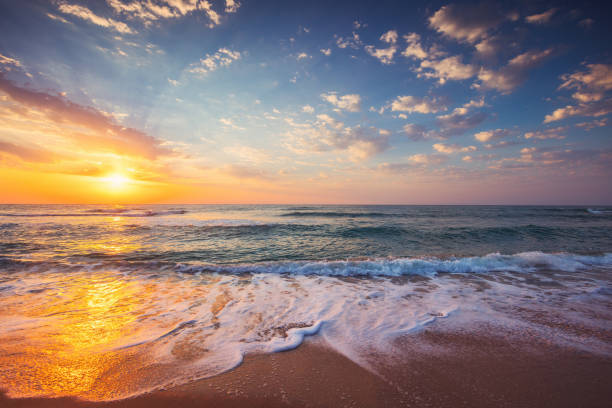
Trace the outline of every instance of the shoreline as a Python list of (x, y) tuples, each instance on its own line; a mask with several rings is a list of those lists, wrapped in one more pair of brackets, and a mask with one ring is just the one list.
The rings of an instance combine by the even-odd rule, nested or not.
[(168, 389), (121, 400), (105, 402), (92, 402), (69, 398), (10, 398), (0, 394), (0, 406), (8, 408), (38, 407), (43, 408), (68, 407), (157, 408), (174, 406), (189, 407), (360, 407), (430, 406), (435, 407), (543, 407), (607, 407), (612, 398), (609, 380), (612, 376), (612, 358), (549, 343), (545, 339), (511, 334), (493, 326), (481, 324), (475, 329), (447, 329), (443, 323), (435, 323), (419, 331), (402, 336), (394, 342), (392, 355), (371, 352), (366, 363), (373, 369), (368, 370), (327, 346), (320, 335), (309, 337), (296, 349), (279, 353), (247, 355), (242, 364), (228, 372)]

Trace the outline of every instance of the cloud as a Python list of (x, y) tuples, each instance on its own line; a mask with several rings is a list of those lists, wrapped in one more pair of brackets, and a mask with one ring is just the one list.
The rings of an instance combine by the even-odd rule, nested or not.
[(296, 57), (296, 58), (298, 61), (304, 59), (312, 58), (311, 56), (304, 52), (300, 52)]
[(600, 64), (587, 64), (585, 71), (578, 71), (571, 74), (566, 74), (561, 76), (562, 82), (558, 89), (571, 89), (576, 91), (571, 96), (579, 103), (576, 105), (568, 105), (562, 108), (558, 108), (549, 115), (545, 115), (544, 124), (574, 116), (587, 116), (596, 117), (606, 115), (612, 112), (612, 99), (606, 98), (606, 94), (612, 89), (612, 65)]
[(398, 49), (394, 46), (387, 48), (382, 49), (378, 49), (371, 45), (366, 45), (365, 49), (368, 54), (378, 59), (382, 63), (386, 65), (393, 63), (393, 58), (397, 50)]
[(391, 45), (387, 48), (375, 48), (374, 46), (370, 45), (365, 46), (365, 49), (368, 54), (378, 59), (382, 63), (387, 65), (393, 63), (393, 58), (398, 49), (396, 45), (398, 38), (398, 32), (394, 30), (390, 30), (385, 33), (381, 35), (380, 40)]
[(306, 105), (302, 107), (302, 111), (306, 113), (314, 113), (314, 109), (313, 107), (309, 105)]
[(241, 5), (238, 1), (234, 0), (226, 0), (225, 3), (226, 3), (225, 12), (229, 13), (233, 13), (236, 12)]
[(439, 32), (449, 37), (459, 41), (465, 41), (470, 43), (474, 43), (487, 35), (488, 31), (494, 28), (508, 18), (500, 13), (498, 9), (490, 3), (470, 4), (453, 4), (444, 6), (434, 13), (429, 19), (429, 25)]
[(587, 71), (578, 71), (574, 73), (560, 76), (563, 82), (558, 89), (575, 89), (576, 91), (572, 96), (580, 102), (591, 102), (600, 100), (604, 97), (604, 93), (612, 89), (612, 65), (600, 64), (587, 64)]
[(205, 75), (216, 70), (221, 67), (225, 67), (240, 59), (242, 55), (237, 51), (233, 51), (226, 48), (221, 48), (213, 54), (207, 54), (205, 58), (201, 59), (198, 64), (190, 64), (189, 72), (201, 75)]
[(442, 139), (446, 139), (452, 136), (460, 135), (484, 122), (488, 116), (485, 112), (479, 112), (471, 113), (460, 108), (457, 108), (452, 113), (445, 115), (437, 116), (437, 121), (441, 129), (431, 135)]
[(38, 147), (30, 147), (18, 145), (0, 140), (0, 154), (8, 154), (19, 157), (22, 160), (28, 162), (50, 162), (57, 158), (57, 155), (51, 152)]
[(603, 127), (607, 126), (607, 118), (603, 118), (603, 119), (591, 121), (589, 122), (584, 122), (576, 124), (575, 126), (578, 127), (582, 128), (588, 131), (593, 129), (597, 127)]
[[(462, 64), (460, 56), (453, 56), (438, 60), (423, 60), (420, 65), (420, 67), (417, 71), (419, 72), (419, 77), (434, 78), (438, 79), (439, 83), (443, 84), (448, 80), (464, 80), (470, 78), (475, 75), (478, 71), (475, 66), (468, 64)], [(423, 71), (425, 68), (434, 71)]]
[(548, 123), (568, 118), (574, 116), (584, 116), (597, 117), (606, 115), (612, 112), (612, 99), (608, 99), (606, 100), (598, 101), (587, 104), (580, 104), (575, 106), (569, 105), (563, 108), (556, 109), (552, 114), (545, 116), (544, 123)]
[(507, 65), (496, 71), (482, 67), (478, 74), (478, 79), (482, 82), (479, 84), (474, 84), (478, 87), (482, 86), (483, 88), (496, 90), (503, 93), (509, 93), (525, 81), (528, 75), (528, 70), (540, 64), (554, 52), (551, 48), (543, 51), (532, 50), (519, 55), (510, 60)]
[(65, 3), (61, 3), (58, 8), (62, 13), (72, 15), (74, 16), (90, 22), (101, 27), (110, 28), (118, 32), (125, 34), (134, 34), (135, 32), (124, 23), (113, 19), (99, 16), (86, 7), (78, 5), (72, 5)]
[(504, 129), (497, 129), (484, 131), (479, 132), (474, 135), (474, 138), (480, 142), (484, 143), (489, 142), (494, 140), (498, 140), (510, 135), (511, 131)]
[(449, 160), (447, 155), (441, 154), (416, 154), (408, 157), (409, 161), (416, 164), (422, 165), (441, 164), (446, 162)]
[(476, 146), (462, 146), (455, 144), (449, 144), (437, 143), (432, 146), (437, 152), (445, 154), (463, 153), (475, 151), (477, 150)]
[(0, 65), (10, 65), (12, 66), (21, 68), (22, 66), (21, 62), (19, 60), (12, 58), (6, 56), (2, 54), (0, 54)]
[(363, 44), (359, 36), (356, 32), (352, 32), (352, 35), (348, 37), (337, 37), (336, 42), (336, 44), (339, 48), (344, 49), (346, 48), (359, 49)]
[(402, 127), (404, 132), (411, 140), (418, 141), (422, 140), (427, 139), (427, 130), (424, 126), (416, 124), (407, 124)]
[(550, 21), (551, 18), (556, 11), (558, 9), (554, 8), (552, 8), (544, 12), (537, 14), (530, 15), (525, 17), (525, 21), (532, 24), (544, 24)]
[(567, 136), (561, 134), (567, 130), (567, 127), (557, 127), (555, 128), (551, 128), (539, 131), (532, 132), (528, 132), (524, 134), (525, 139), (538, 139), (542, 140), (549, 139), (563, 139)]
[(338, 96), (336, 92), (330, 92), (321, 94), (321, 98), (326, 101), (335, 106), (339, 109), (344, 110), (350, 112), (359, 112), (361, 109), (361, 99), (360, 95), (356, 94), (349, 94), (341, 96)]
[(391, 104), (391, 110), (395, 111), (412, 113), (416, 112), (425, 114), (432, 113), (436, 113), (447, 109), (446, 105), (439, 99), (435, 98), (419, 98), (409, 95), (404, 96), (398, 96)]
[(65, 24), (72, 24), (64, 18), (63, 17), (50, 13), (45, 14), (51, 19), (57, 21), (59, 21)]
[(373, 127), (366, 128), (361, 126), (347, 127), (341, 122), (325, 114), (319, 114), (315, 123), (291, 124), (293, 129), (287, 133), (287, 146), (296, 153), (316, 152), (343, 151), (347, 152), (351, 160), (356, 161), (364, 160), (384, 151), (389, 147), (388, 141), (389, 135)]
[(243, 127), (241, 127), (235, 124), (234, 124), (232, 120), (228, 118), (220, 118), (219, 121), (220, 122), (225, 126), (231, 128), (235, 130), (242, 130), (240, 131), (247, 130)]
[(163, 141), (132, 128), (127, 128), (115, 123), (111, 116), (92, 108), (82, 106), (69, 101), (65, 97), (27, 89), (14, 84), (0, 75), (0, 93), (5, 95), (5, 101), (4, 109), (9, 109), (0, 116), (5, 133), (11, 129), (21, 134), (29, 134), (34, 131), (46, 135), (52, 134), (57, 138), (68, 141), (80, 148), (153, 159), (163, 156), (173, 155), (173, 151), (164, 145)]
[(489, 58), (495, 55), (499, 50), (507, 45), (507, 40), (505, 40), (499, 36), (492, 36), (483, 39), (474, 46), (478, 54), (482, 57)]
[(328, 49), (320, 49), (320, 52), (326, 56), (330, 56), (332, 53), (332, 52), (331, 48), (326, 48)]
[[(203, 12), (207, 17), (209, 21), (207, 27), (212, 28), (220, 24), (221, 18), (218, 12), (214, 10), (211, 3), (206, 0), (162, 0), (158, 1), (144, 0), (120, 1), (122, 0), (106, 0), (109, 6), (118, 14), (126, 16), (127, 18), (141, 20), (145, 25), (149, 25), (153, 21), (160, 19), (178, 18), (199, 11)], [(224, 11), (227, 13), (235, 13), (240, 6), (240, 3), (234, 0), (226, 0)]]
[(247, 146), (241, 145), (235, 145), (233, 146), (229, 146), (223, 149), (224, 152), (237, 157), (244, 161), (255, 163), (261, 163), (270, 161), (270, 156), (263, 150)]
[(380, 37), (380, 40), (387, 43), (391, 44), (395, 44), (396, 43), (398, 39), (398, 35), (397, 31), (393, 30), (389, 30)]
[(551, 148), (542, 148), (531, 147), (520, 150), (521, 155), (517, 158), (504, 158), (491, 168), (525, 169), (537, 167), (572, 168), (576, 168), (584, 166), (598, 167), (604, 170), (604, 174), (609, 173), (612, 161), (612, 153), (609, 149), (601, 150), (597, 149), (589, 150), (590, 149), (579, 150)]
[(416, 33), (411, 33), (403, 37), (407, 43), (407, 47), (402, 53), (403, 56), (413, 58), (420, 60), (424, 59), (428, 57), (428, 53), (424, 50), (420, 42), (420, 36)]

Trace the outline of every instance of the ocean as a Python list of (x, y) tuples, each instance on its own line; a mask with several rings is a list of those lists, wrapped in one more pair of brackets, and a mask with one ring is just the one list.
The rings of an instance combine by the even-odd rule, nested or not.
[[(612, 357), (612, 207), (514, 206), (299, 206), (277, 205), (157, 205), (135, 206), (56, 205), (0, 205), (0, 385), (11, 397), (72, 395), (91, 400), (114, 400), (211, 376), (236, 368), (247, 354), (276, 352), (298, 348), (306, 336), (317, 336), (335, 350), (368, 369), (371, 350), (394, 356), (394, 342), (435, 323), (466, 329), (477, 320), (518, 332), (536, 333), (556, 344)], [(579, 333), (562, 328), (569, 323), (585, 328)]]

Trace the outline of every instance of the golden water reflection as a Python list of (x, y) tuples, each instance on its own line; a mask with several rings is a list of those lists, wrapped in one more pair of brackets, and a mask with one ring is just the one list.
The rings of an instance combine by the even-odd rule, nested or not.
[[(0, 378), (2, 387), (11, 395), (47, 395), (51, 396), (76, 395), (97, 399), (111, 396), (123, 387), (106, 381), (103, 377), (130, 356), (126, 353), (120, 353), (112, 350), (118, 340), (131, 336), (131, 325), (138, 317), (140, 299), (146, 297), (147, 287), (127, 280), (117, 279), (116, 274), (97, 274), (93, 276), (82, 276), (62, 281), (56, 290), (27, 294), (2, 312), (3, 321), (21, 322), (0, 339)], [(21, 308), (23, 304), (31, 305), (27, 309)]]

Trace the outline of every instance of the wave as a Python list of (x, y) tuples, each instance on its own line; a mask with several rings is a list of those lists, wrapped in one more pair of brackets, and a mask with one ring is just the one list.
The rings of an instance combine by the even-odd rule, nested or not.
[(349, 212), (327, 211), (294, 211), (290, 212), (281, 214), (281, 216), (286, 217), (330, 217), (334, 218), (347, 217), (353, 218), (370, 217), (388, 217), (399, 216), (396, 214), (376, 212)]
[(102, 261), (98, 258), (79, 257), (79, 263), (68, 263), (60, 261), (29, 261), (0, 257), (0, 267), (6, 270), (14, 268), (20, 269), (34, 267), (39, 270), (64, 268), (72, 270), (86, 269), (90, 270), (117, 269), (127, 272), (165, 271), (183, 274), (209, 274), (232, 275), (255, 274), (309, 276), (310, 275), (344, 277), (395, 277), (416, 275), (433, 277), (438, 274), (480, 274), (494, 272), (519, 272), (528, 273), (540, 270), (550, 270), (570, 272), (599, 267), (607, 268), (612, 267), (612, 252), (599, 255), (583, 255), (568, 253), (546, 253), (537, 251), (509, 255), (493, 253), (482, 256), (441, 258), (432, 257), (347, 260), (285, 261), (266, 262), (249, 264), (221, 264), (189, 263), (165, 261), (115, 260)]
[(186, 214), (187, 210), (182, 209), (161, 211), (153, 211), (149, 210), (138, 212), (128, 212), (134, 210), (89, 210), (84, 212), (66, 213), (0, 213), (0, 217), (85, 217), (108, 216), (135, 217), (149, 217), (169, 215), (175, 215)]
[[(554, 345), (566, 346), (608, 357), (612, 352), (609, 342), (599, 341), (588, 333), (604, 333), (610, 323), (602, 311), (610, 297), (609, 281), (596, 281), (591, 276), (547, 277), (507, 279), (443, 276), (436, 280), (420, 279), (337, 279), (350, 276), (434, 275), (438, 273), (484, 273), (496, 271), (528, 271), (551, 269), (571, 272), (587, 268), (612, 267), (612, 253), (594, 256), (563, 253), (524, 252), (512, 255), (490, 254), (479, 257), (449, 258), (407, 258), (367, 260), (266, 263), (247, 265), (197, 265), (131, 262), (89, 264), (70, 270), (56, 261), (57, 273), (41, 273), (40, 262), (26, 274), (6, 275), (0, 285), (0, 306), (8, 304), (15, 313), (0, 317), (0, 340), (6, 355), (18, 355), (13, 364), (0, 371), (0, 383), (17, 385), (8, 390), (10, 397), (65, 396), (58, 388), (49, 389), (45, 374), (52, 371), (59, 380), (78, 384), (75, 395), (86, 400), (109, 400), (125, 398), (219, 374), (239, 365), (247, 354), (280, 352), (298, 347), (308, 335), (318, 334), (328, 346), (367, 369), (372, 369), (372, 352), (392, 358), (396, 352), (397, 338), (447, 318), (448, 325), (465, 330), (477, 330), (479, 326), (467, 326), (471, 322), (487, 322), (486, 329), (499, 328), (502, 335), (529, 333), (530, 339), (544, 339)], [(101, 376), (98, 370), (86, 370), (78, 379), (62, 368), (83, 363), (82, 357), (91, 355), (93, 365), (102, 360), (110, 362)], [(32, 369), (32, 363), (45, 351), (58, 349), (59, 344), (71, 353), (49, 353)], [(543, 288), (559, 281), (551, 296)], [(583, 328), (576, 334), (564, 329), (566, 325)], [(563, 325), (547, 326), (547, 316), (556, 324), (561, 317)], [(165, 273), (179, 272), (177, 279), (168, 279)], [(532, 319), (533, 310), (543, 317)], [(6, 270), (0, 256), (0, 269)], [(565, 307), (558, 307), (561, 298)]]
[(612, 214), (612, 210), (595, 209), (589, 208), (586, 210), (591, 214), (597, 215)]
[(206, 265), (194, 265), (182, 264), (177, 266), (177, 271), (185, 273), (212, 272), (226, 274), (259, 273), (276, 274), (339, 276), (388, 276), (392, 277), (408, 275), (418, 275), (433, 276), (439, 273), (483, 273), (500, 271), (523, 272), (530, 272), (540, 269), (551, 269), (567, 272), (574, 272), (578, 270), (598, 266), (612, 266), (612, 253), (596, 256), (581, 255), (565, 253), (551, 254), (536, 251), (519, 253), (514, 255), (503, 255), (499, 253), (494, 253), (479, 257), (470, 257), (443, 259), (437, 258), (407, 258), (343, 261), (317, 261), (279, 262), (259, 264), (230, 266)]

